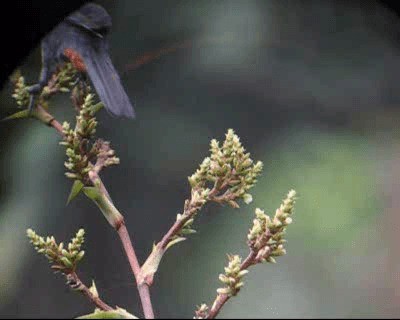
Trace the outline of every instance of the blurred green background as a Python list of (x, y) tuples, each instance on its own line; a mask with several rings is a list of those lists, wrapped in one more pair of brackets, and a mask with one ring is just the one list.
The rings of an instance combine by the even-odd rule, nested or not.
[[(152, 290), (156, 315), (168, 318), (192, 317), (196, 304), (212, 302), (228, 253), (247, 254), (245, 239), (256, 207), (262, 207), (272, 214), (289, 189), (295, 188), (299, 195), (293, 223), (288, 230), (288, 254), (275, 265), (261, 265), (252, 269), (239, 296), (229, 301), (220, 316), (225, 318), (362, 317), (395, 317), (400, 315), (400, 261), (399, 242), (400, 174), (399, 89), (400, 48), (396, 31), (400, 28), (398, 18), (375, 2), (313, 1), (137, 1), (99, 1), (113, 16), (113, 28), (110, 37), (111, 54), (128, 94), (136, 104), (137, 119), (132, 121), (110, 117), (104, 110), (100, 115), (99, 136), (111, 140), (121, 160), (121, 164), (104, 172), (102, 176), (115, 202), (125, 215), (141, 262), (145, 259), (154, 241), (159, 240), (181, 210), (189, 191), (187, 178), (208, 153), (208, 144), (211, 138), (221, 139), (228, 128), (234, 128), (255, 160), (263, 160), (266, 168), (253, 192), (254, 202), (237, 210), (208, 205), (196, 222), (198, 233), (166, 254)], [(58, 240), (68, 240), (81, 226), (87, 230), (86, 255), (79, 272), (87, 283), (94, 278), (101, 296), (111, 305), (118, 305), (140, 316), (141, 311), (127, 262), (118, 239), (94, 205), (81, 196), (66, 207), (66, 201), (71, 183), (63, 175), (64, 152), (54, 131), (32, 120), (1, 123), (0, 167), (0, 317), (25, 318), (73, 317), (90, 312), (93, 308), (82, 296), (69, 291), (60, 275), (52, 275), (45, 259), (35, 253), (25, 237), (25, 230), (31, 227), (41, 234), (53, 234)], [(36, 82), (40, 69), (40, 51), (36, 48), (20, 68), (29, 83)], [(52, 111), (59, 120), (73, 120), (74, 114), (66, 95), (54, 99)], [(8, 84), (1, 93), (0, 117), (13, 113), (16, 107), (11, 98), (12, 87)], [(135, 62), (162, 48), (182, 47), (135, 69)]]

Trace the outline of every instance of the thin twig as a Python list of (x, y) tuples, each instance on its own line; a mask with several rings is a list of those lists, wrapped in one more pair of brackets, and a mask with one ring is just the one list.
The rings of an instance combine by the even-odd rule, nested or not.
[(184, 212), (182, 219), (176, 221), (164, 236), (160, 242), (157, 246), (164, 250), (173, 237), (177, 235), (182, 228), (185, 223), (191, 218), (191, 215), (187, 214), (186, 216)]
[(52, 120), (51, 120), (49, 125), (53, 127), (55, 129), (60, 133), (60, 135), (64, 136), (62, 125), (56, 120), (54, 119)]
[[(185, 200), (183, 214), (174, 223), (163, 237), (160, 242), (158, 242), (142, 266), (137, 278), (139, 288), (142, 285), (147, 288), (152, 287), (154, 276), (157, 271), (162, 258), (170, 243), (174, 241), (176, 237), (184, 238), (178, 235), (185, 226), (187, 222), (195, 216), (198, 211), (202, 208), (205, 203), (201, 203), (194, 199), (192, 194), (192, 198)], [(218, 178), (213, 187), (208, 194), (208, 201), (215, 201), (216, 196), (230, 183), (223, 178)]]
[(230, 297), (226, 294), (221, 294), (219, 295), (218, 295), (214, 302), (212, 307), (209, 313), (207, 318), (210, 319), (214, 319), (219, 313), (222, 308), (229, 299)]
[[(232, 297), (226, 294), (218, 294), (216, 298), (208, 315), (208, 319), (214, 319), (219, 313), (222, 308), (225, 304), (225, 303)], [(241, 263), (240, 268), (241, 271), (246, 270), (251, 266), (260, 263), (260, 258), (258, 257), (259, 251), (249, 245), (250, 247), (250, 252), (244, 261)], [(260, 247), (264, 247), (268, 242), (272, 236), (270, 230), (266, 230), (262, 243), (261, 242)], [(268, 250), (268, 255), (270, 252)], [(262, 258), (266, 258), (265, 256)]]
[[(222, 308), (225, 304), (225, 303), (232, 297), (226, 294), (218, 294), (208, 314), (208, 319), (213, 319), (218, 315)], [(255, 251), (251, 251), (247, 257), (242, 263), (240, 269), (241, 270), (246, 270), (248, 267), (257, 263), (256, 256), (257, 258), (257, 252)]]
[[(183, 213), (179, 219), (177, 219), (160, 241), (154, 248), (142, 266), (141, 271), (137, 278), (138, 284), (140, 286), (142, 285), (148, 288), (153, 284), (154, 275), (157, 271), (162, 258), (170, 243), (177, 237), (184, 227), (187, 222), (194, 217), (204, 204), (200, 204), (192, 198), (185, 200)], [(215, 182), (213, 187), (208, 194), (208, 201), (215, 201), (216, 196), (228, 185), (229, 181), (223, 178), (220, 178)]]
[[(193, 217), (199, 209), (197, 209), (191, 204), (186, 208), (185, 208), (181, 219), (180, 219), (174, 223), (162, 239), (158, 244), (161, 249), (165, 249), (168, 244), (172, 239), (175, 236), (180, 232), (185, 223)], [(209, 192), (209, 197), (213, 202), (217, 193), (221, 190), (227, 186), (225, 184), (221, 185), (221, 181), (219, 180), (215, 182), (213, 189)]]
[(84, 295), (95, 305), (100, 309), (104, 311), (110, 311), (114, 310), (114, 309), (103, 301), (97, 296), (95, 296), (85, 284), (79, 279), (78, 275), (74, 272), (71, 273), (67, 275), (66, 275), (68, 282), (67, 282), (70, 286), (73, 289), (79, 291)]

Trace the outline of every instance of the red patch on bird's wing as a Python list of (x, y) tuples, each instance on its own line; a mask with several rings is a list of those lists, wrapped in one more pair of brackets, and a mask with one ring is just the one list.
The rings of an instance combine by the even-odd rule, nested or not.
[(82, 72), (86, 72), (86, 67), (84, 62), (81, 56), (78, 52), (73, 49), (69, 48), (67, 48), (64, 50), (64, 54), (78, 71)]

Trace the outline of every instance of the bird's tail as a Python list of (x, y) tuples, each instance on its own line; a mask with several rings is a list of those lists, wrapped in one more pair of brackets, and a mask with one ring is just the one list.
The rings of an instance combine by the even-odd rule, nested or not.
[(116, 116), (123, 116), (134, 119), (135, 115), (134, 109), (121, 83), (120, 78), (112, 63), (109, 55), (106, 50), (102, 50), (88, 49), (92, 52), (85, 52), (84, 57), (84, 61), (87, 72), (99, 97), (105, 106), (106, 110)]

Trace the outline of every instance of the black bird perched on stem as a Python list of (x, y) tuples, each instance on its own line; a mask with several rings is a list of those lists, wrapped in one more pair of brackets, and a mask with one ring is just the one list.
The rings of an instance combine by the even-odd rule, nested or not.
[(108, 43), (106, 37), (112, 25), (110, 16), (104, 8), (99, 5), (92, 3), (88, 3), (67, 17), (49, 33), (44, 37), (41, 43), (42, 55), (42, 68), (38, 84), (30, 86), (28, 90), (31, 94), (30, 110), (32, 110), (34, 103), (33, 95), (38, 93), (47, 83), (50, 77), (55, 71), (58, 65), (68, 59), (80, 73), (84, 75), (88, 75), (97, 93), (104, 105), (107, 111), (116, 116), (134, 117), (134, 111), (129, 99), (121, 83), (120, 78), (112, 63), (108, 51)]

